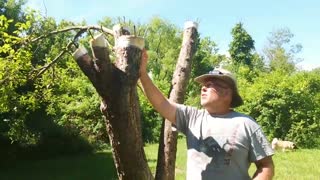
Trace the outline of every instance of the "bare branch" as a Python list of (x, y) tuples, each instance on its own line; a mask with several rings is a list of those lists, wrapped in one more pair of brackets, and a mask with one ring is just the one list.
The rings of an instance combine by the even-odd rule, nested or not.
[(45, 11), (45, 17), (47, 18), (48, 17), (47, 14), (47, 8), (45, 3), (44, 0), (42, 1)]
[(33, 76), (33, 80), (39, 77), (40, 76), (54, 64), (67, 52), (68, 52), (68, 50), (73, 43), (73, 41), (71, 42), (69, 42), (65, 49), (61, 52), (60, 53), (54, 60), (45, 66), (41, 68), (41, 71), (37, 73), (37, 74), (34, 78)]
[(101, 31), (108, 34), (113, 36), (113, 34), (114, 34), (112, 30), (104, 27), (102, 26), (93, 25), (91, 26), (74, 26), (63, 29), (58, 30), (50, 32), (49, 33), (38, 37), (30, 41), (31, 42), (35, 42), (39, 40), (55, 34), (66, 32), (74, 30), (87, 31), (91, 29)]
[[(64, 51), (60, 52), (58, 56), (56, 56), (56, 57), (53, 61), (46, 65), (40, 68), (40, 70), (35, 76), (35, 77), (31, 78), (34, 80), (40, 76), (54, 64), (67, 52), (69, 51), (69, 49), (71, 46), (76, 44), (75, 42), (78, 37), (85, 32), (86, 32), (87, 29), (81, 29), (74, 37), (72, 41), (71, 40), (63, 50)], [(36, 70), (31, 71), (33, 72)]]

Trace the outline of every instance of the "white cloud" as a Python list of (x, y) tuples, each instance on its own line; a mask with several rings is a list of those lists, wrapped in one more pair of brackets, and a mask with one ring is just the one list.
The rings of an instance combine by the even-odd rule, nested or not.
[(31, 9), (39, 10), (43, 9), (43, 1), (41, 0), (31, 0), (27, 1), (27, 2), (25, 6), (28, 7), (33, 8)]
[(320, 67), (320, 63), (313, 63), (305, 62), (301, 62), (296, 65), (299, 69), (304, 70), (305, 70), (309, 71), (313, 69), (318, 68)]

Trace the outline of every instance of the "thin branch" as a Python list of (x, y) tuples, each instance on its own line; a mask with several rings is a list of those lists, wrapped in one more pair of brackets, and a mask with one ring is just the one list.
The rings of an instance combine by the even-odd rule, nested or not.
[(149, 29), (149, 24), (145, 30), (144, 35), (143, 33), (143, 38), (145, 38)]
[(45, 11), (45, 17), (47, 18), (48, 17), (47, 14), (47, 8), (45, 3), (44, 0), (42, 1)]
[(68, 53), (68, 49), (73, 43), (72, 42), (68, 43), (68, 44), (65, 49), (61, 52), (60, 53), (52, 62), (41, 68), (41, 71), (37, 73), (37, 74), (34, 78), (33, 76), (33, 80), (37, 78), (41, 75), (47, 70), (54, 64), (58, 61), (60, 57), (62, 57), (67, 51)]
[(58, 30), (50, 32), (47, 34), (43, 35), (31, 40), (30, 42), (35, 42), (41, 39), (48, 37), (48, 36), (56, 34), (70, 31), (74, 30), (87, 31), (91, 29), (105, 32), (106, 33), (113, 36), (114, 35), (113, 31), (107, 28), (101, 26), (95, 25), (91, 25), (93, 26), (74, 26), (63, 29)]
[(70, 49), (71, 45), (74, 45), (75, 44), (75, 40), (82, 34), (87, 30), (85, 29), (81, 29), (75, 36), (72, 41), (71, 40), (63, 50), (64, 51), (60, 52), (58, 56), (56, 56), (54, 60), (48, 64), (41, 68), (41, 69), (35, 76), (35, 77), (31, 78), (34, 80), (40, 76), (54, 64), (67, 52), (69, 52), (69, 47)]

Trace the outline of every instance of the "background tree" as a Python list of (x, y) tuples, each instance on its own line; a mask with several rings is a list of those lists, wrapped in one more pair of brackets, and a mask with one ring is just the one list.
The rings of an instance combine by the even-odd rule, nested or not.
[(270, 36), (266, 39), (268, 39), (268, 43), (264, 49), (263, 52), (271, 70), (278, 70), (283, 71), (286, 73), (291, 73), (295, 71), (296, 69), (295, 64), (298, 62), (302, 61), (302, 59), (296, 57), (297, 53), (301, 52), (302, 46), (301, 44), (293, 44), (291, 43), (292, 39), (294, 36), (288, 28), (281, 28), (279, 29), (274, 31), (270, 33)]
[(249, 66), (249, 67), (252, 66), (252, 53), (255, 48), (254, 47), (254, 41), (244, 28), (242, 23), (237, 23), (231, 32), (232, 36), (233, 39), (229, 45), (229, 52), (233, 63), (236, 64), (241, 64)]
[[(184, 103), (188, 82), (190, 78), (192, 66), (193, 56), (195, 54), (197, 47), (198, 32), (197, 31), (198, 24), (197, 23), (189, 21), (185, 23), (183, 36), (183, 40), (176, 66), (173, 76), (170, 95), (168, 100), (178, 103), (182, 104)], [(162, 129), (159, 142), (158, 159), (157, 164), (156, 179), (162, 179), (166, 180), (175, 179), (175, 170), (177, 146), (177, 135), (178, 133), (176, 129), (169, 120), (165, 119), (162, 123)]]
[[(18, 155), (20, 150), (25, 149), (33, 149), (33, 152), (39, 156), (46, 155), (54, 155), (68, 153), (73, 153), (77, 151), (85, 151), (91, 149), (87, 144), (80, 136), (79, 132), (81, 128), (76, 128), (75, 124), (68, 123), (72, 126), (65, 126), (63, 117), (68, 115), (60, 112), (68, 112), (69, 105), (63, 107), (61, 103), (67, 101), (61, 94), (68, 94), (75, 95), (71, 92), (65, 93), (73, 88), (68, 88), (72, 81), (77, 78), (81, 79), (81, 74), (75, 74), (76, 78), (70, 77), (68, 82), (69, 71), (70, 61), (73, 62), (73, 58), (68, 58), (64, 61), (51, 66), (60, 57), (61, 48), (66, 44), (68, 36), (64, 35), (49, 38), (44, 40), (40, 43), (31, 41), (34, 38), (40, 36), (40, 34), (58, 28), (52, 18), (42, 19), (36, 12), (32, 11), (26, 14), (26, 23), (18, 22), (14, 25), (18, 29), (10, 36), (8, 28), (13, 21), (7, 20), (5, 16), (0, 16), (3, 23), (0, 34), (5, 38), (4, 45), (0, 47), (2, 53), (0, 62), (1, 74), (1, 104), (0, 118), (5, 120), (0, 122), (2, 142), (6, 144), (7, 150), (13, 157)], [(71, 24), (62, 22), (61, 27)], [(10, 156), (3, 152), (4, 157), (9, 158)], [(84, 125), (82, 127), (88, 129), (89, 126)], [(89, 100), (93, 97), (91, 94)], [(81, 86), (74, 87), (77, 89)], [(95, 107), (99, 107), (97, 103)], [(94, 103), (89, 104), (94, 106)], [(72, 117), (75, 117), (74, 112)], [(84, 117), (79, 114), (79, 117)], [(72, 120), (68, 118), (67, 121)], [(71, 146), (64, 146), (67, 144)], [(85, 117), (81, 119), (85, 120)]]
[(263, 58), (256, 52), (255, 53), (254, 41), (252, 38), (244, 28), (242, 23), (237, 23), (234, 27), (231, 32), (233, 38), (229, 46), (229, 52), (231, 57), (230, 60), (225, 63), (226, 68), (234, 72), (237, 76), (239, 86), (245, 87), (250, 85), (254, 83), (254, 79), (259, 76), (260, 72), (265, 72), (265, 66)]
[(279, 71), (273, 71), (275, 72), (261, 74), (256, 80), (254, 84), (246, 86), (244, 91), (242, 93), (246, 103), (238, 109), (244, 111), (254, 117), (262, 127), (270, 140), (275, 137), (296, 142), (301, 147), (316, 147), (317, 145), (320, 130), (319, 121), (316, 117), (319, 116), (319, 77), (319, 73), (301, 72), (291, 75), (286, 75)]
[(0, 14), (5, 16), (8, 19), (13, 20), (13, 23), (10, 23), (7, 29), (7, 32), (12, 35), (12, 34), (17, 28), (15, 25), (16, 23), (21, 22), (25, 22), (26, 20), (25, 14), (22, 8), (25, 5), (26, 1), (24, 0), (0, 0)]
[[(182, 31), (180, 30), (174, 25), (158, 17), (153, 17), (148, 23), (139, 27), (143, 29), (139, 31), (144, 33), (146, 41), (146, 47), (148, 50), (149, 59), (148, 64), (148, 70), (149, 74), (153, 81), (158, 87), (161, 91), (169, 97), (170, 90), (172, 77), (176, 62), (178, 58), (179, 52), (181, 46), (182, 40)], [(163, 118), (154, 110), (149, 102), (144, 95), (140, 91), (140, 101), (142, 108), (142, 112), (143, 134), (145, 140), (151, 142), (159, 141), (161, 129), (161, 125)]]

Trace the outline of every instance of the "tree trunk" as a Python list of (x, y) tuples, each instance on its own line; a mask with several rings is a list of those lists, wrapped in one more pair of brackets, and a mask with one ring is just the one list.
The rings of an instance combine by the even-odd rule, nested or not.
[[(197, 33), (197, 24), (193, 22), (186, 22), (184, 30), (182, 46), (179, 56), (175, 71), (173, 77), (172, 84), (172, 88), (169, 99), (177, 103), (183, 103), (187, 84), (190, 78), (192, 61), (192, 57), (196, 51), (198, 34)], [(165, 130), (161, 132), (160, 138), (158, 156), (156, 176), (155, 179), (158, 180), (171, 180), (175, 179), (175, 168), (177, 145), (177, 132), (169, 120), (165, 120), (162, 125), (162, 129)]]
[(74, 56), (80, 68), (90, 80), (96, 89), (102, 100), (101, 105), (101, 111), (104, 116), (107, 130), (112, 147), (113, 157), (119, 179), (124, 180), (128, 179), (133, 180), (146, 180), (153, 179), (152, 174), (148, 166), (143, 147), (140, 118), (140, 112), (136, 87), (139, 76), (139, 71), (141, 56), (141, 50), (144, 46), (144, 42), (142, 38), (128, 35), (128, 31), (117, 25), (114, 29), (116, 62), (113, 64), (110, 59), (109, 52), (105, 38), (101, 35), (91, 40), (91, 46), (93, 54), (93, 60), (84, 48), (77, 49)]

